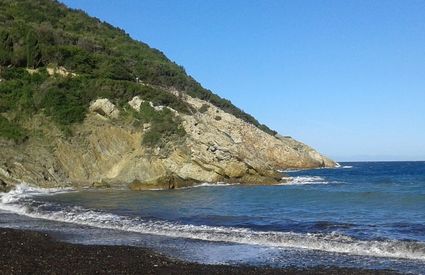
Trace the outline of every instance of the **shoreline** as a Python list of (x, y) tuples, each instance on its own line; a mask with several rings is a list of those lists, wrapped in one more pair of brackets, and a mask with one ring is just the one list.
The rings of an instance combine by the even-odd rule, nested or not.
[(248, 266), (210, 265), (186, 262), (165, 256), (142, 247), (74, 244), (59, 241), (47, 234), (35, 231), (27, 230), (0, 228), (0, 274), (132, 274), (398, 274), (387, 270), (374, 270), (338, 267), (318, 267), (303, 269), (293, 267), (279, 268)]

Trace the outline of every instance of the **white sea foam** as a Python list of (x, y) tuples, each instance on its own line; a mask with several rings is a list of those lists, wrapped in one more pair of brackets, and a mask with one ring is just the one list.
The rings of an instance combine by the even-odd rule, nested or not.
[(323, 178), (319, 176), (297, 176), (295, 177), (283, 178), (288, 180), (286, 182), (279, 185), (305, 185), (322, 184), (326, 184), (330, 183)]
[(38, 203), (30, 199), (30, 196), (50, 194), (64, 191), (52, 190), (48, 191), (21, 186), (10, 193), (1, 195), (0, 209), (35, 218), (86, 225), (100, 228), (120, 230), (141, 233), (194, 239), (218, 242), (229, 242), (287, 248), (317, 250), (331, 252), (370, 256), (400, 258), (420, 260), (425, 262), (425, 243), (420, 242), (396, 241), (367, 241), (357, 240), (347, 236), (335, 233), (327, 234), (308, 233), (304, 234), (288, 232), (264, 231), (255, 231), (245, 228), (204, 226), (188, 225), (163, 221), (155, 221), (116, 215), (95, 210), (82, 208), (78, 206), (64, 207), (58, 211), (49, 210), (48, 206)]
[(241, 183), (228, 183), (218, 182), (216, 183), (204, 183), (198, 184), (187, 188), (198, 187), (222, 187), (238, 185)]
[(276, 170), (280, 173), (285, 173), (298, 172), (303, 171), (308, 169), (298, 169), (290, 168), (292, 169)]
[(307, 168), (294, 168), (282, 169), (278, 169), (277, 172), (282, 173), (291, 173), (303, 171), (314, 170), (322, 170), (335, 169), (352, 168), (352, 166), (342, 166), (341, 164), (337, 163), (336, 163), (335, 167), (325, 167)]
[[(238, 185), (241, 183), (221, 183), (223, 182), (210, 183), (204, 182), (206, 183), (201, 183), (190, 186), (180, 187), (176, 188), (179, 189), (188, 189), (202, 187), (224, 187), (236, 185)], [(145, 191), (165, 191), (170, 189), (158, 188), (151, 188), (153, 189), (148, 189)]]
[(26, 198), (30, 198), (34, 196), (54, 194), (75, 191), (71, 188), (40, 188), (31, 186), (25, 183), (23, 183), (18, 185), (8, 193), (0, 193), (0, 200), (1, 204), (6, 204), (20, 201)]

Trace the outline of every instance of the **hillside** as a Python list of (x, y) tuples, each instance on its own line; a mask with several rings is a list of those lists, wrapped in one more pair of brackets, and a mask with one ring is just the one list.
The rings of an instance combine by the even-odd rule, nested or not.
[(123, 31), (89, 16), (83, 12), (69, 9), (56, 1), (44, 0), (2, 0), (0, 4), (0, 179), (4, 186), (23, 181), (44, 186), (70, 185), (97, 186), (128, 185), (134, 189), (158, 186), (172, 188), (203, 181), (234, 181), (246, 183), (274, 183), (280, 181), (275, 169), (334, 166), (335, 164), (309, 147), (289, 138), (277, 137), (275, 132), (266, 127), (228, 101), (205, 89), (185, 72), (182, 67), (172, 62), (159, 51), (132, 39)]
[[(269, 133), (275, 133), (248, 114), (236, 107), (230, 102), (205, 89), (185, 72), (184, 68), (172, 62), (161, 52), (131, 38), (123, 31), (97, 19), (87, 16), (83, 11), (71, 10), (55, 1), (43, 0), (22, 0), (18, 1), (10, 0), (1, 0), (0, 5), (0, 66), (13, 66), (12, 72), (5, 72), (10, 79), (10, 74), (17, 74), (17, 68), (42, 68), (52, 64), (64, 67), (81, 76), (72, 83), (65, 83), (78, 90), (82, 86), (91, 86), (90, 91), (82, 90), (77, 98), (64, 98), (71, 105), (87, 105), (88, 101), (98, 96), (91, 91), (98, 89), (107, 90), (114, 101), (122, 101), (123, 97), (128, 100), (128, 94), (122, 94), (113, 88), (120, 85), (119, 89), (131, 89), (143, 94), (143, 88), (132, 85), (136, 78), (144, 83), (162, 87), (172, 88), (209, 102), (231, 114), (264, 130)], [(69, 121), (60, 121), (65, 123), (80, 122), (83, 118), (77, 115)], [(157, 99), (161, 101), (175, 101), (175, 99)], [(161, 93), (157, 89), (153, 88), (155, 93)], [(80, 109), (74, 111), (80, 114)], [(37, 83), (30, 83), (33, 87)], [(110, 82), (105, 80), (115, 80)]]

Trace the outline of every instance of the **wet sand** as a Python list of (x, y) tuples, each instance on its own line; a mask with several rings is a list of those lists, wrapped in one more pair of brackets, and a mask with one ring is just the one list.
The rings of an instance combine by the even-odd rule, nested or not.
[(72, 244), (58, 241), (46, 234), (37, 232), (0, 228), (0, 274), (395, 274), (388, 271), (330, 267), (321, 267), (301, 270), (294, 268), (281, 269), (245, 266), (207, 265), (184, 262), (158, 254), (148, 249), (138, 247), (89, 245)]

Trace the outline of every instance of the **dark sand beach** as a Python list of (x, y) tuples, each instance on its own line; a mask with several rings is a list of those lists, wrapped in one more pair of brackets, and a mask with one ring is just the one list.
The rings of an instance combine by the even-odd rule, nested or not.
[(184, 262), (166, 257), (144, 248), (123, 246), (82, 245), (59, 242), (46, 234), (37, 232), (9, 229), (0, 229), (0, 274), (387, 274), (392, 273), (388, 271), (329, 267), (323, 267), (303, 270), (290, 268), (286, 269), (279, 269), (242, 266), (206, 265)]

